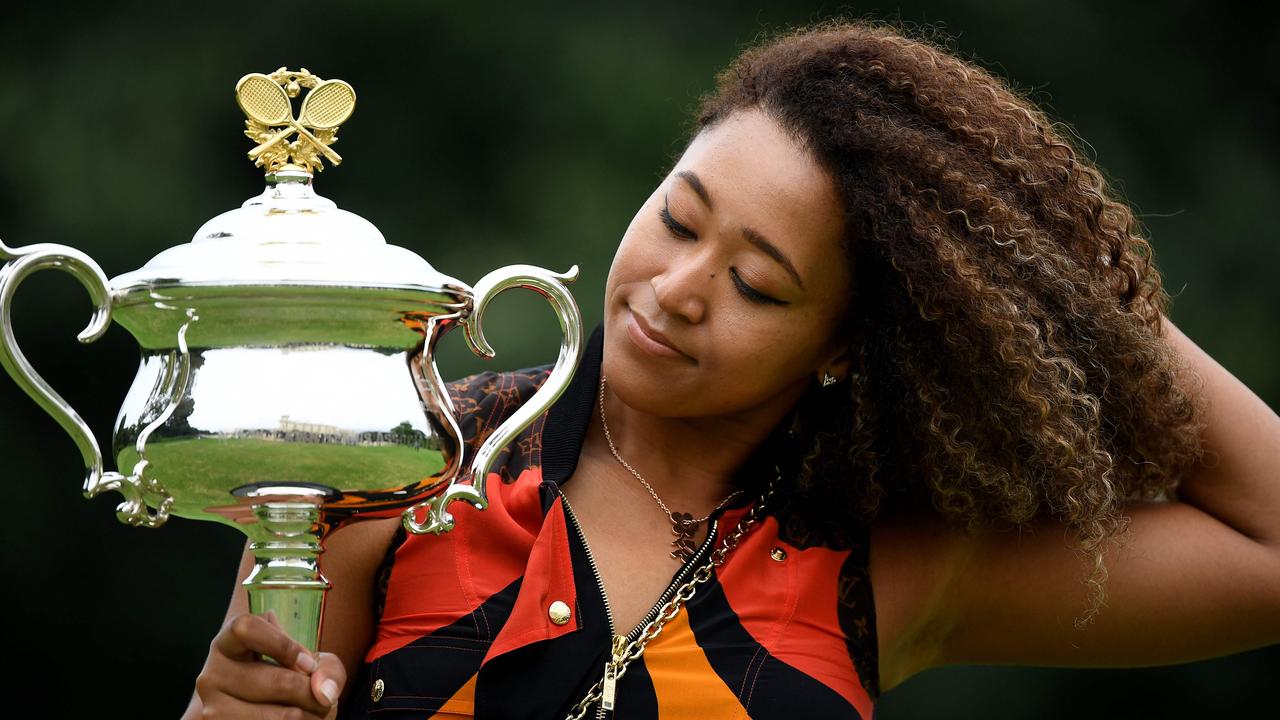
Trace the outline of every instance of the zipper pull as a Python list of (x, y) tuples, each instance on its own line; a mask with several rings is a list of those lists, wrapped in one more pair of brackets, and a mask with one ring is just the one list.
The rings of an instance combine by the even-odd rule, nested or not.
[(601, 704), (602, 710), (610, 712), (614, 710), (616, 691), (617, 673), (620, 667), (628, 645), (627, 636), (615, 635), (612, 641), (612, 657), (606, 664), (605, 674), (603, 680)]

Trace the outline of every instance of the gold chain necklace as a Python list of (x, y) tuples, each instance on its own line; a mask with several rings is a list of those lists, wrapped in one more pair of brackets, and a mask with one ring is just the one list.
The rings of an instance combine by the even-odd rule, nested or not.
[(758, 500), (740, 520), (734, 530), (723, 538), (721, 546), (712, 552), (708, 560), (696, 570), (690, 579), (678, 588), (674, 595), (659, 611), (656, 617), (643, 628), (634, 641), (625, 636), (614, 636), (611, 655), (606, 665), (603, 677), (592, 686), (584, 697), (570, 710), (566, 720), (582, 720), (592, 705), (599, 702), (602, 712), (614, 711), (617, 689), (617, 683), (625, 674), (630, 663), (642, 656), (648, 643), (660, 634), (665, 624), (676, 617), (682, 608), (695, 594), (698, 586), (711, 580), (717, 567), (723, 565), (729, 552), (738, 546), (744, 536), (761, 518), (781, 479), (781, 470), (775, 466), (776, 478), (770, 482)]
[(602, 424), (605, 436), (612, 453), (619, 463), (634, 475), (644, 486), (660, 507), (668, 516), (672, 524), (673, 533), (676, 537), (671, 544), (676, 548), (670, 553), (671, 557), (683, 563), (693, 556), (696, 550), (694, 536), (699, 526), (743, 491), (737, 490), (731, 493), (707, 515), (701, 518), (694, 518), (691, 514), (673, 511), (666, 505), (653, 488), (635, 469), (620, 456), (612, 439), (605, 415), (604, 404), (604, 391), (606, 380), (602, 374), (599, 392), (599, 405)]

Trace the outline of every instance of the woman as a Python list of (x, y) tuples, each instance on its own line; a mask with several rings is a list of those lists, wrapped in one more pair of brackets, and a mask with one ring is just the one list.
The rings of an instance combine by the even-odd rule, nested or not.
[[(250, 616), (238, 591), (198, 681), (188, 717), (463, 716), (870, 717), (878, 696), (923, 669), (958, 663), (1125, 666), (1186, 662), (1280, 642), (1280, 417), (1167, 321), (1168, 298), (1133, 215), (1034, 105), (985, 72), (885, 24), (828, 20), (744, 51), (703, 100), (689, 144), (626, 230), (608, 276), (603, 317), (570, 390), (496, 463), (495, 501), (484, 513), (461, 508), (456, 529), (445, 536), (406, 536), (395, 519), (353, 525), (330, 540), (323, 569), (332, 582), (321, 654), (304, 653), (268, 619)], [(547, 376), (545, 367), (467, 378), (450, 385), (474, 445)]]

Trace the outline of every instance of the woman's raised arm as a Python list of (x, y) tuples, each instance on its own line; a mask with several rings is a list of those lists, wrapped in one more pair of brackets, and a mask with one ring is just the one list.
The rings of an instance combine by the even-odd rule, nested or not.
[(957, 530), (918, 527), (893, 534), (921, 557), (945, 557), (952, 566), (937, 572), (930, 597), (946, 599), (927, 604), (933, 614), (926, 622), (914, 622), (916, 636), (900, 638), (885, 677), (889, 686), (926, 667), (968, 663), (1089, 667), (1125, 667), (1190, 662), (1280, 643), (1280, 418), (1256, 395), (1166, 320), (1166, 338), (1203, 382), (1201, 390), (1207, 403), (1204, 462), (1191, 469), (1179, 486), (1176, 501), (1133, 503), (1124, 507), (1131, 524), (1122, 546), (1107, 553), (1107, 602), (1092, 622), (1077, 630), (1072, 621), (1084, 611), (1087, 592), (1082, 580), (1088, 569), (1061, 522), (1045, 520), (1016, 532), (989, 532), (968, 538)]
[(1166, 337), (1182, 358), (1204, 381), (1203, 393), (1208, 402), (1208, 425), (1203, 436), (1208, 459), (1184, 480), (1177, 491), (1180, 500), (1198, 508), (1239, 533), (1276, 552), (1280, 552), (1280, 418), (1264, 402), (1165, 318), (1164, 323)]

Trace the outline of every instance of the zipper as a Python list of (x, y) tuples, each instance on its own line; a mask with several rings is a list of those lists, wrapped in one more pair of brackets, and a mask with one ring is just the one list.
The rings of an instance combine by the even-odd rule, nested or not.
[(615, 623), (599, 571), (586, 538), (567, 498), (557, 487), (557, 492), (564, 506), (567, 517), (580, 538), (593, 576), (605, 608), (611, 643), (611, 658), (606, 664), (602, 697), (597, 710), (597, 720), (604, 720), (606, 711), (613, 711), (615, 693), (616, 668), (620, 663), (621, 653), (629, 643), (637, 639), (646, 626), (655, 619), (662, 608), (671, 598), (714, 543), (718, 528), (718, 520), (712, 520), (706, 537), (693, 556), (682, 565), (671, 582), (655, 604), (635, 628), (625, 636), (619, 636), (616, 631)]

